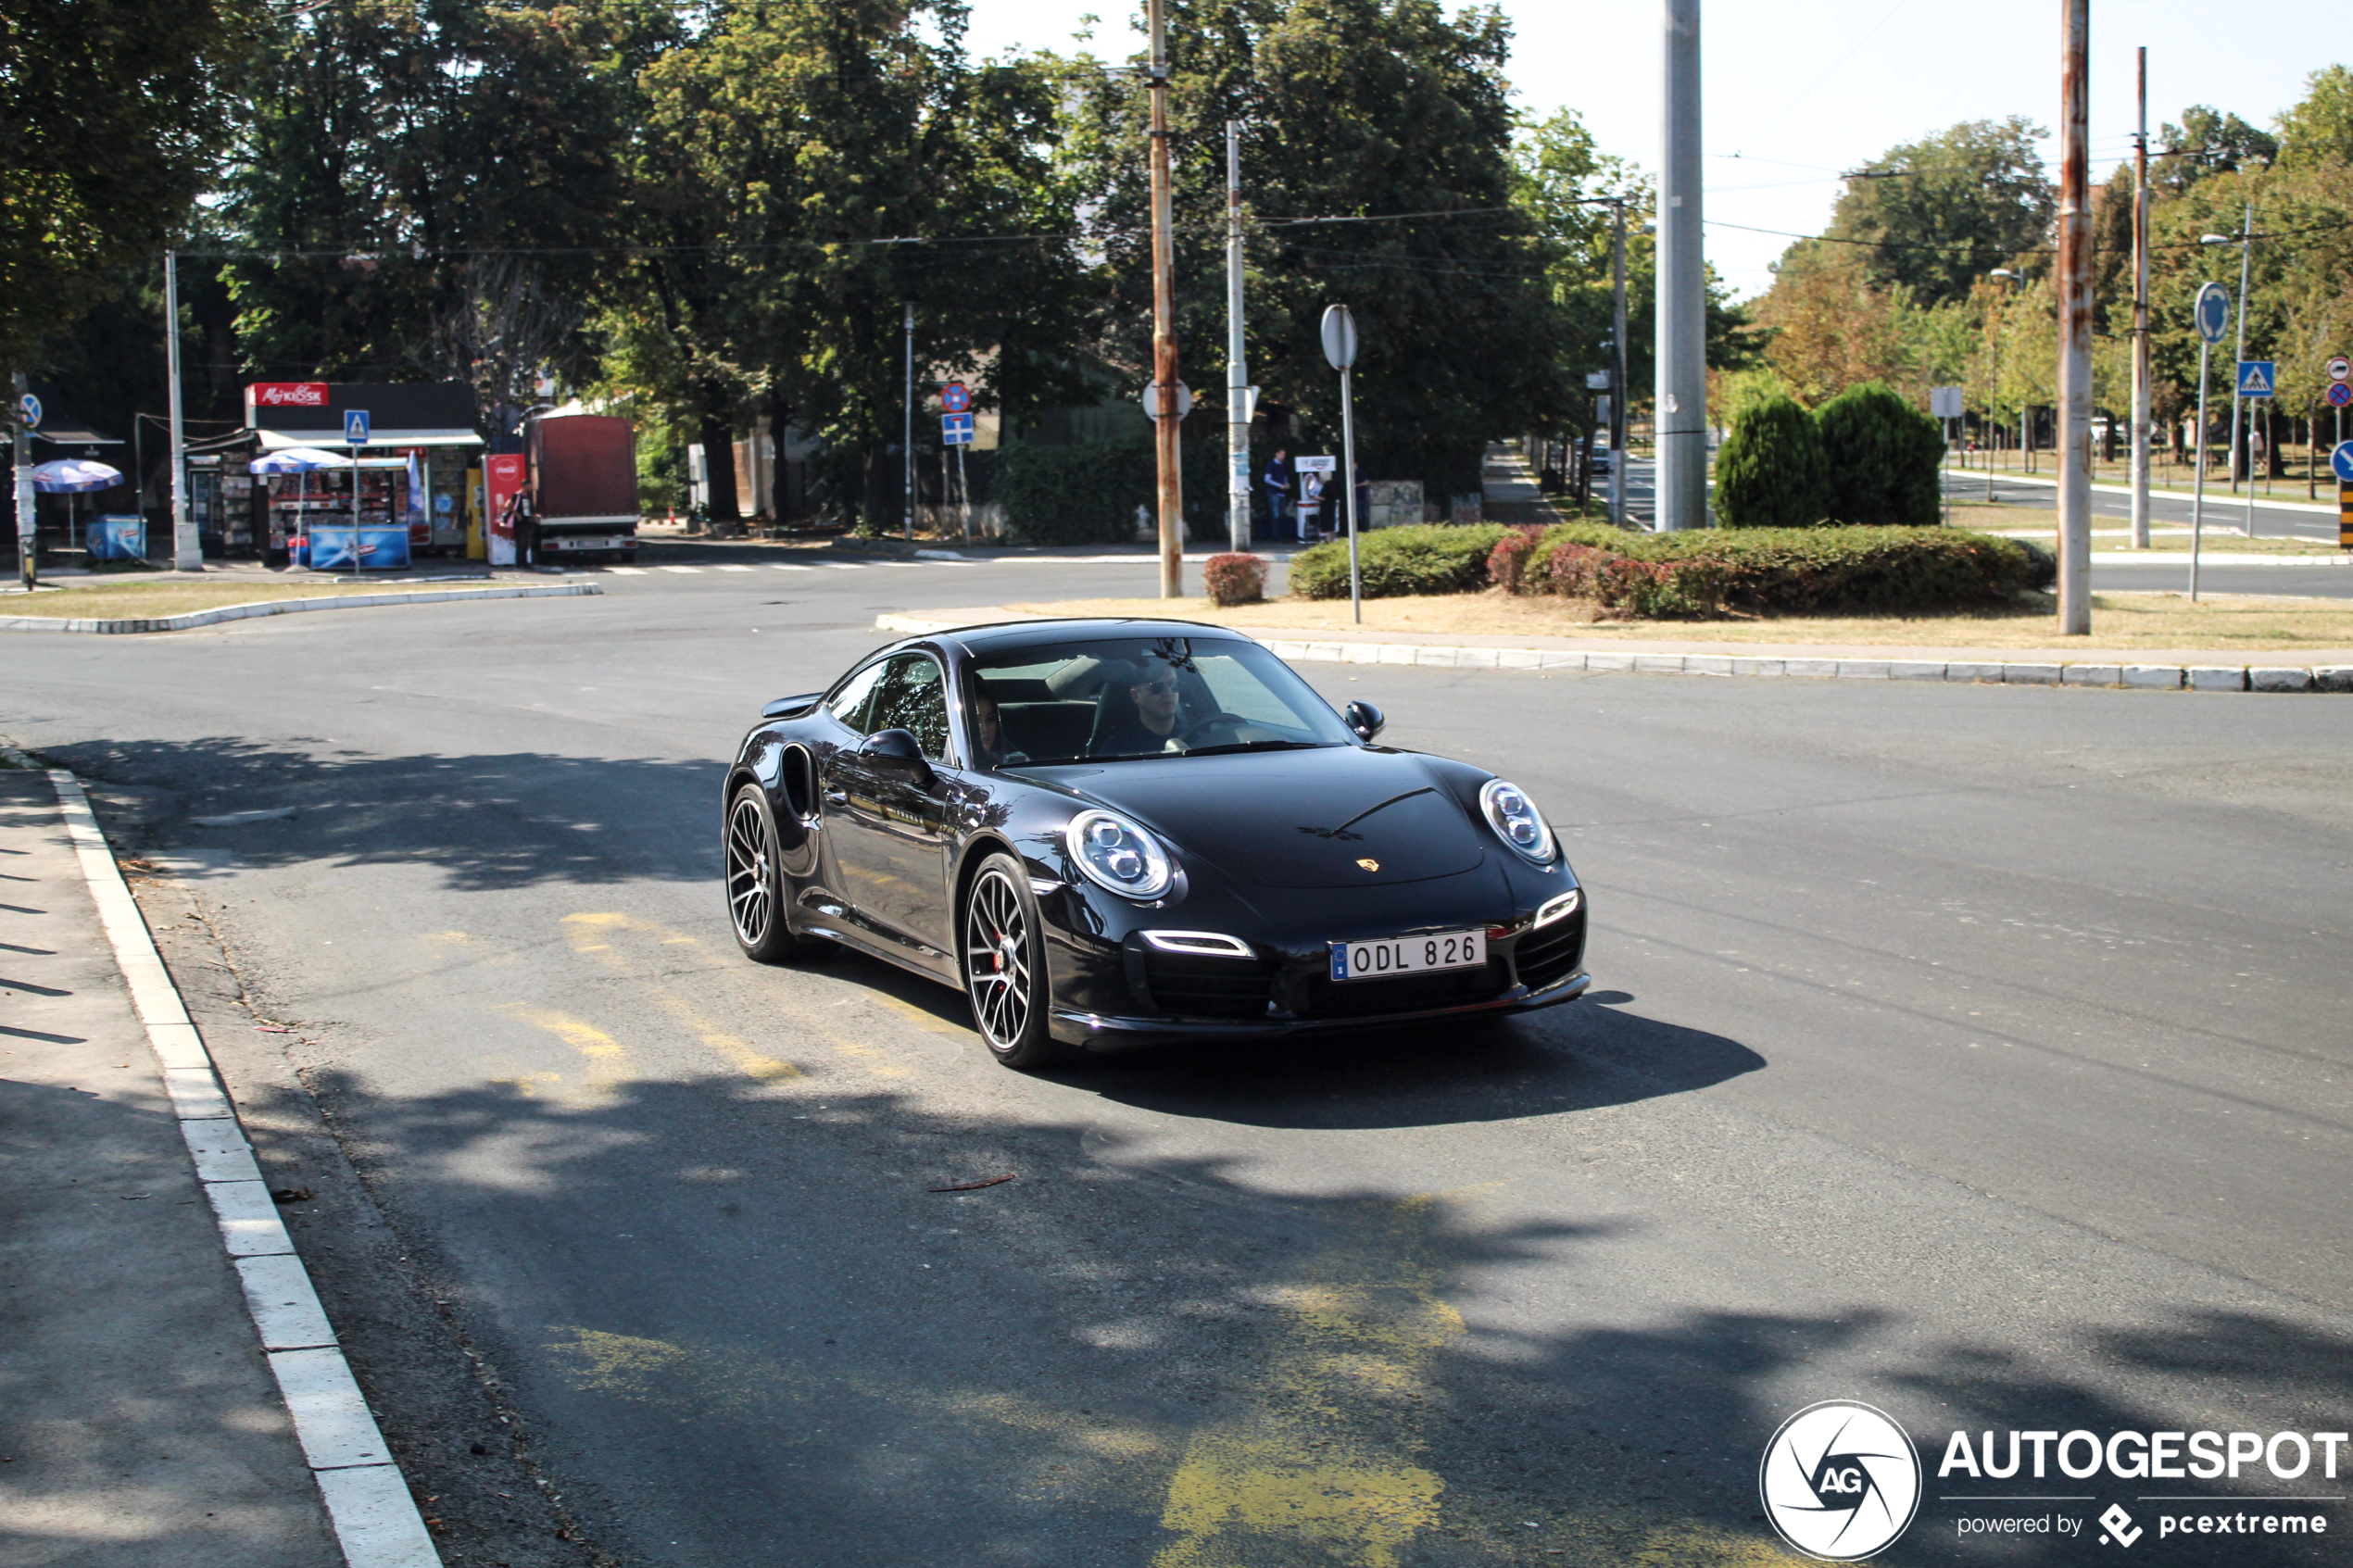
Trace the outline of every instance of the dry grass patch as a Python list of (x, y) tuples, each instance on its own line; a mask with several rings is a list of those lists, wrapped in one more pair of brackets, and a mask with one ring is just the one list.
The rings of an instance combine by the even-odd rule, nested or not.
[[(1546, 596), (1513, 596), (1490, 593), (1365, 600), (1362, 626), (1352, 621), (1348, 601), (1288, 598), (1221, 609), (1202, 599), (1091, 599), (920, 612), (943, 621), (982, 621), (1017, 615), (1172, 617), (1254, 629), (1413, 633), (1417, 635), (1544, 636), (1683, 643), (1806, 644), (1931, 647), (2047, 647), (2058, 645), (2054, 603), (2045, 595), (2013, 608), (1929, 616), (1728, 618), (1716, 620), (1637, 622), (1595, 621), (1590, 605)], [(2208, 649), (2249, 653), (2353, 648), (2353, 601), (2205, 596), (2196, 606), (2175, 595), (2095, 594), (2091, 646), (2105, 648)]]
[[(366, 583), (358, 589), (324, 578), (302, 581), (137, 581), (0, 595), (0, 617), (25, 616), (82, 619), (149, 619), (265, 601), (422, 590), (415, 583)], [(440, 590), (463, 584), (440, 583), (432, 586)]]

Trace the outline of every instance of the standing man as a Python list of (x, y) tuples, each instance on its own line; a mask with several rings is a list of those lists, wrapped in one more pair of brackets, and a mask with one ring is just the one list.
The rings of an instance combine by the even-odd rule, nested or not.
[(1278, 448), (1275, 453), (1262, 479), (1262, 483), (1266, 491), (1270, 514), (1270, 534), (1276, 538), (1282, 538), (1284, 522), (1289, 511), (1291, 470), (1287, 450)]

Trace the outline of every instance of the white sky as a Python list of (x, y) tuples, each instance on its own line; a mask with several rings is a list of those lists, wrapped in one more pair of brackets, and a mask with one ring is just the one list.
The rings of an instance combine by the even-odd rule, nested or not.
[[(1753, 0), (1703, 10), (1707, 220), (1809, 234), (1823, 227), (1841, 187), (1836, 176), (1894, 145), (1961, 121), (2021, 113), (2054, 130), (2057, 110), (2061, 6), (2055, 0), (1991, 0), (1967, 6), (1938, 0)], [(2353, 15), (2344, 0), (2283, 0), (2247, 10), (2188, 0), (2093, 5), (2091, 130), (2095, 182), (2130, 155), (2134, 116), (2134, 47), (2148, 46), (2151, 141), (2190, 104), (2208, 103), (2262, 126), (2299, 98), (2309, 71), (2353, 56)], [(1578, 108), (1604, 150), (1655, 169), (1659, 143), (1660, 6), (1653, 0), (1501, 0), (1516, 31), (1512, 73), (1522, 109), (1540, 116), (1563, 106)], [(975, 54), (1023, 47), (1070, 51), (1086, 12), (1102, 15), (1091, 49), (1111, 57), (1142, 46), (1126, 22), (1126, 0), (970, 0)], [(1711, 226), (1707, 257), (1740, 295), (1761, 293), (1786, 238)]]

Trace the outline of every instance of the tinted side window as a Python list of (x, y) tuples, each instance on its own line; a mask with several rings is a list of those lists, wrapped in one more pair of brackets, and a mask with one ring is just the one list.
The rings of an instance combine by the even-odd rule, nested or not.
[(826, 704), (829, 712), (846, 726), (862, 735), (872, 733), (872, 728), (864, 721), (875, 689), (889, 668), (889, 662), (878, 662), (853, 675)]
[(928, 656), (914, 654), (899, 656), (889, 661), (890, 675), (879, 689), (867, 720), (867, 734), (893, 728), (905, 728), (914, 736), (925, 757), (934, 761), (945, 761), (948, 748), (948, 721), (940, 667)]

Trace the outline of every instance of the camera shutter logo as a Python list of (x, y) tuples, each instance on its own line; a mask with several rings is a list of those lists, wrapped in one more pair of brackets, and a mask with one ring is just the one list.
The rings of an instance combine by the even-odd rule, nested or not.
[(1760, 1496), (1769, 1523), (1792, 1548), (1813, 1558), (1833, 1562), (1856, 1562), (1871, 1557), (1900, 1538), (1915, 1516), (1922, 1493), (1922, 1471), (1914, 1445), (1899, 1424), (1877, 1408), (1850, 1400), (1828, 1400), (1805, 1408), (1783, 1424), (1767, 1446), (1759, 1474)]

